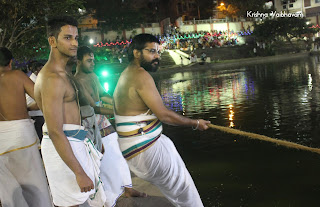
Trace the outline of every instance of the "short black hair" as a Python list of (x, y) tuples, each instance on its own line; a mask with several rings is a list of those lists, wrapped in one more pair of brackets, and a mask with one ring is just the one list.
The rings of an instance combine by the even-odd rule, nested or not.
[(61, 32), (61, 27), (66, 26), (64, 25), (69, 25), (73, 26), (78, 27), (78, 22), (73, 17), (69, 16), (56, 16), (58, 17), (53, 17), (48, 20), (48, 25), (47, 29), (48, 37), (53, 36), (57, 38), (59, 33)]
[(93, 53), (92, 49), (87, 46), (82, 46), (78, 48), (77, 53), (77, 59), (81, 61), (82, 60), (84, 55)]
[(128, 58), (129, 62), (133, 61), (134, 60), (134, 56), (133, 51), (134, 49), (141, 50), (145, 48), (145, 44), (148, 43), (152, 43), (154, 42), (160, 44), (159, 40), (154, 36), (150, 34), (144, 33), (142, 34), (137, 35), (133, 38), (128, 50)]
[(0, 66), (5, 67), (3, 66), (8, 66), (10, 62), (13, 58), (11, 51), (5, 47), (0, 47)]

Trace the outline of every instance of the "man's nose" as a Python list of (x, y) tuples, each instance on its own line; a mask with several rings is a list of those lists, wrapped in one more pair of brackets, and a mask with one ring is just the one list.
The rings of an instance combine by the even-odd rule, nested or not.
[(156, 52), (155, 57), (160, 58), (160, 54), (158, 52), (157, 54)]
[(78, 40), (74, 39), (73, 38), (72, 45), (79, 47), (78, 46)]

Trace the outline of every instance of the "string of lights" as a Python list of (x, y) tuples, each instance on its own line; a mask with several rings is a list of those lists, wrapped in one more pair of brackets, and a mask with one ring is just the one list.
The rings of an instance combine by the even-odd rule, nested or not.
[[(194, 39), (196, 38), (212, 36), (213, 37), (228, 36), (228, 32), (220, 33), (218, 33), (214, 32), (216, 33), (197, 34), (188, 34), (183, 36), (175, 35), (168, 37), (164, 37), (159, 39), (162, 41), (174, 41), (188, 39)], [(126, 45), (131, 43), (131, 41), (125, 40), (127, 41), (123, 41), (119, 42), (119, 41), (107, 43), (104, 43), (100, 42), (93, 46), (95, 47), (104, 47), (109, 46), (107, 47), (118, 45)], [(229, 35), (232, 36), (247, 36), (252, 34), (253, 32), (249, 30), (245, 31), (235, 32), (229, 32)]]

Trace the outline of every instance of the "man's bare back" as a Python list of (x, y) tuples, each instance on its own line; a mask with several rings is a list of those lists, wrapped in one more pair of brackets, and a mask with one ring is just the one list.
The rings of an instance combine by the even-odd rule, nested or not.
[[(114, 100), (116, 104), (116, 111), (118, 115), (131, 116), (138, 115), (144, 113), (149, 109), (145, 103), (141, 98), (141, 96), (136, 91), (141, 88), (145, 81), (151, 82), (155, 86), (152, 78), (149, 73), (142, 68), (130, 65), (123, 71), (117, 85), (116, 89), (113, 94)], [(154, 93), (158, 94), (158, 91), (154, 91)]]
[(0, 103), (0, 113), (5, 117), (0, 116), (0, 121), (25, 119), (29, 118), (27, 110), (27, 106), (26, 102), (25, 93), (27, 93), (34, 98), (33, 89), (34, 85), (32, 81), (21, 71), (17, 70), (9, 71), (0, 71), (0, 92), (1, 96)]

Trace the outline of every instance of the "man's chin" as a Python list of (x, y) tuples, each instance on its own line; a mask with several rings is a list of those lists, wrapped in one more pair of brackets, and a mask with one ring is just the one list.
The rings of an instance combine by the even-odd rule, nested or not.
[(156, 66), (151, 67), (147, 69), (144, 69), (149, 72), (156, 72), (158, 70), (159, 66), (158, 65)]
[(156, 67), (155, 66), (151, 72), (157, 72), (157, 71), (159, 68), (158, 64)]

